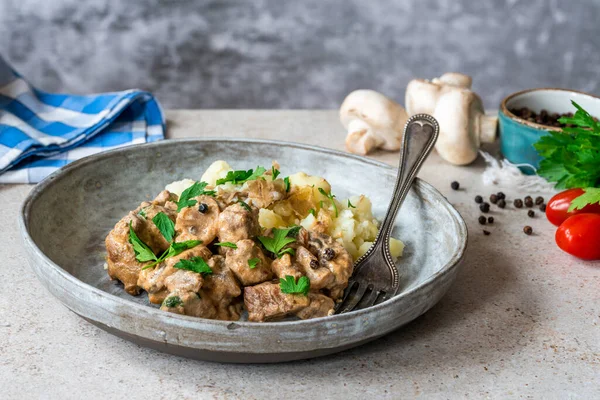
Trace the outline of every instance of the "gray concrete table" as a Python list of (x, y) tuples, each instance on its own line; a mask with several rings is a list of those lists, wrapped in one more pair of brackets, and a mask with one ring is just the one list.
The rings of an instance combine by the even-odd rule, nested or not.
[[(553, 242), (554, 229), (539, 212), (533, 220), (526, 217), (524, 210), (492, 208), (495, 223), (487, 228), (492, 234), (485, 237), (477, 220), (479, 212), (472, 198), (477, 194), (488, 195), (497, 188), (483, 188), (480, 175), (484, 165), (480, 160), (469, 167), (451, 167), (434, 154), (419, 174), (435, 186), (457, 207), (469, 225), (470, 239), (465, 262), (453, 287), (437, 306), (408, 326), (370, 344), (329, 357), (278, 365), (225, 365), (188, 360), (146, 349), (105, 333), (68, 311), (43, 288), (26, 263), (17, 226), (18, 210), (31, 185), (0, 186), (1, 221), (0, 248), (3, 282), (0, 297), (0, 399), (43, 398), (127, 398), (131, 399), (240, 398), (245, 400), (271, 398), (432, 398), (600, 398), (600, 264), (581, 262), (559, 251)], [(335, 111), (180, 111), (167, 112), (170, 137), (232, 136), (266, 138), (302, 142), (343, 149), (344, 136)], [(398, 154), (381, 153), (374, 157), (396, 165)], [(533, 227), (535, 234), (528, 237), (521, 232), (525, 223)], [(458, 180), (464, 190), (451, 191), (450, 181)], [(510, 199), (517, 194), (506, 191)]]

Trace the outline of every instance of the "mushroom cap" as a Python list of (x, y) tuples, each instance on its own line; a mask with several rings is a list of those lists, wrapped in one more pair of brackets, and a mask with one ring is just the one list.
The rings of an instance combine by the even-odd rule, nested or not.
[(467, 89), (471, 89), (472, 81), (471, 76), (460, 73), (454, 72), (448, 72), (437, 78), (433, 79), (433, 83), (439, 83), (443, 85), (449, 85), (463, 88)]
[(479, 124), (480, 116), (485, 115), (481, 99), (473, 92), (468, 89), (461, 89), (457, 88), (440, 96), (433, 114), (440, 124), (440, 134), (435, 147), (441, 157), (455, 165), (465, 165), (474, 161), (477, 157), (480, 144)]
[(400, 146), (400, 140), (403, 128), (408, 118), (407, 114), (402, 106), (382, 94), (372, 90), (357, 90), (350, 93), (345, 99), (340, 108), (340, 120), (342, 124), (348, 131), (346, 143), (349, 150), (361, 154), (367, 154), (372, 148), (381, 147), (387, 150), (398, 150)]

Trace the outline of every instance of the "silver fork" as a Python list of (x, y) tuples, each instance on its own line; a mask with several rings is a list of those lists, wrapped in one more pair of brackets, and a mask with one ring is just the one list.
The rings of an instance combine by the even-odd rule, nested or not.
[(355, 262), (354, 272), (344, 293), (342, 300), (336, 307), (336, 313), (343, 313), (372, 306), (388, 299), (395, 295), (399, 288), (399, 272), (390, 254), (389, 241), (397, 214), (420, 168), (433, 148), (439, 133), (439, 126), (437, 122), (432, 116), (425, 114), (418, 114), (409, 118), (404, 128), (398, 175), (390, 204), (374, 243), (368, 251)]

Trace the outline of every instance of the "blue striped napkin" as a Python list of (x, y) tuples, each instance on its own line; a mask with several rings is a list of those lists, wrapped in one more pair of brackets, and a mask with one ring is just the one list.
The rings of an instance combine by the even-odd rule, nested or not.
[(80, 158), (106, 150), (134, 144), (156, 141), (164, 138), (165, 123), (162, 111), (158, 102), (150, 93), (138, 90), (130, 90), (119, 92), (88, 95), (71, 95), (46, 93), (33, 87), (13, 70), (0, 55), (0, 183), (36, 183), (61, 167)]

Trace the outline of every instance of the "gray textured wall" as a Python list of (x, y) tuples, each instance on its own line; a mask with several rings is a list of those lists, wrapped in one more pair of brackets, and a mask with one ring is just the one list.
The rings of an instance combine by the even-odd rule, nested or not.
[(448, 70), (465, 72), (474, 76), (474, 84), (488, 107), (496, 107), (503, 96), (518, 89), (545, 86), (569, 87), (598, 94), (600, 66), (600, 2), (596, 0), (439, 0), (369, 1), (365, 0), (303, 1), (212, 1), (156, 0), (146, 1), (104, 0), (0, 0), (0, 51), (21, 73), (46, 90), (81, 93), (117, 90), (138, 87), (153, 91), (166, 108), (335, 108), (349, 91), (359, 88), (376, 89), (402, 101), (407, 82), (413, 77), (434, 77)]

